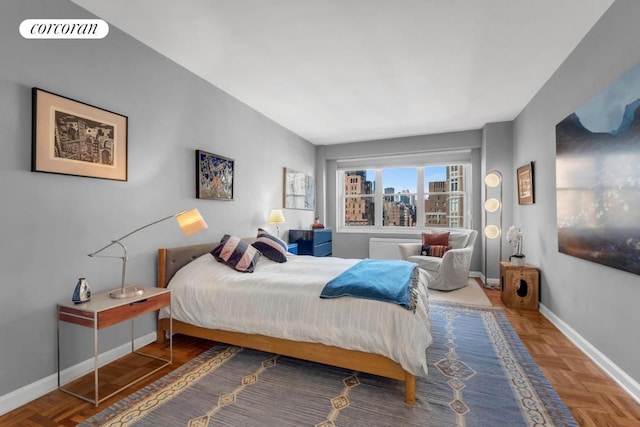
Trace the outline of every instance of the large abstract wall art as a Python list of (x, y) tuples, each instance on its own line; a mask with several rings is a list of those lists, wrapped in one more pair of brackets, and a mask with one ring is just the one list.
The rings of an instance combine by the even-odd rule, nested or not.
[(636, 274), (640, 273), (640, 64), (634, 67), (576, 111), (568, 116), (556, 126), (556, 157), (557, 219), (559, 252)]

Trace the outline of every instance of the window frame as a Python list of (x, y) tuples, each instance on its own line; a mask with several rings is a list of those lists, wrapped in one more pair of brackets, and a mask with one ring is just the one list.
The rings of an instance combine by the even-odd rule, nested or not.
[[(471, 161), (456, 160), (449, 162), (427, 163), (399, 165), (391, 164), (387, 166), (383, 164), (372, 167), (364, 167), (351, 166), (347, 168), (336, 168), (336, 214), (335, 221), (337, 233), (371, 233), (416, 234), (428, 229), (438, 228), (447, 229), (461, 227), (433, 225), (424, 225), (427, 217), (425, 210), (425, 199), (428, 194), (437, 194), (426, 191), (424, 182), (425, 168), (430, 167), (442, 166), (449, 167), (462, 165), (464, 174), (463, 191), (452, 191), (450, 185), (446, 186), (449, 191), (441, 193), (449, 196), (453, 194), (459, 195), (462, 199), (463, 209), (456, 218), (462, 217), (463, 224), (465, 229), (471, 228), (472, 218), (471, 198), (472, 190), (472, 166)], [(383, 204), (385, 196), (388, 197), (392, 194), (385, 194), (382, 179), (382, 169), (397, 169), (400, 168), (416, 168), (416, 193), (406, 193), (394, 192), (393, 196), (404, 194), (411, 196), (415, 194), (416, 204), (416, 226), (383, 225)], [(374, 224), (364, 226), (345, 226), (345, 204), (348, 199), (355, 197), (372, 197), (374, 202)], [(345, 191), (345, 182), (346, 172), (356, 170), (375, 170), (375, 190), (372, 194), (354, 195), (347, 195)], [(450, 170), (450, 174), (455, 171), (455, 177), (460, 178), (460, 170)], [(457, 188), (461, 187), (457, 182)], [(418, 203), (419, 199), (423, 203)]]

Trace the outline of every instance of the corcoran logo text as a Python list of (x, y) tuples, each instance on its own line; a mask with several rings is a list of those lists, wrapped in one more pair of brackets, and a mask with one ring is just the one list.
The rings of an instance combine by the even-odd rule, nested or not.
[(30, 39), (101, 39), (107, 36), (109, 29), (108, 23), (100, 19), (26, 19), (20, 24), (19, 31), (23, 38)]

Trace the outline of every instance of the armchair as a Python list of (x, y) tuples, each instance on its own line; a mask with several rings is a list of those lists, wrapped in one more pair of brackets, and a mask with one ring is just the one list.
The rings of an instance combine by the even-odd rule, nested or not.
[[(463, 229), (450, 230), (449, 240), (449, 244), (452, 248), (443, 254), (442, 258), (438, 257), (421, 255), (422, 242), (410, 243), (399, 243), (400, 254), (402, 259), (415, 263), (426, 272), (429, 277), (428, 283), (428, 287), (435, 290), (448, 291), (458, 289), (467, 286), (472, 255), (477, 234), (477, 230)], [(434, 230), (434, 232), (441, 232), (442, 230)]]

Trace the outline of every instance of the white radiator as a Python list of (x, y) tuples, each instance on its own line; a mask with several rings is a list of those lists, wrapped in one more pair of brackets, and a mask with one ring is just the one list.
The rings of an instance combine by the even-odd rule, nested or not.
[(369, 258), (374, 259), (385, 259), (389, 260), (400, 259), (400, 254), (398, 246), (399, 243), (411, 243), (420, 242), (420, 239), (396, 238), (369, 238)]

